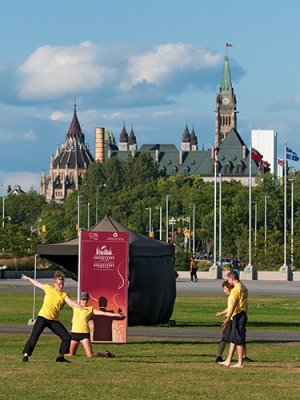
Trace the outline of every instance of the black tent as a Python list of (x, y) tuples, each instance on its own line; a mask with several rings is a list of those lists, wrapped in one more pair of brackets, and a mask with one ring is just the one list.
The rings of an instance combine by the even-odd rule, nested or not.
[[(107, 215), (91, 230), (95, 231), (112, 232), (116, 231), (123, 232), (128, 232), (129, 238), (129, 275), (128, 298), (128, 321), (129, 325), (153, 325), (167, 322), (171, 317), (176, 296), (176, 284), (174, 266), (174, 246), (148, 237), (136, 232), (132, 231)], [(77, 279), (78, 261), (78, 238), (67, 242), (52, 244), (43, 244), (37, 245), (37, 253), (41, 257), (49, 260), (57, 265), (73, 278)]]

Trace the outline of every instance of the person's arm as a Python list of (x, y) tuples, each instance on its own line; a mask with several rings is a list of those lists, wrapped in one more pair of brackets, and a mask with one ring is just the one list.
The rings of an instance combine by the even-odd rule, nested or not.
[(223, 311), (219, 312), (216, 313), (216, 316), (220, 316), (225, 315), (227, 314), (228, 308), (224, 309)]
[(81, 308), (81, 307), (78, 303), (74, 301), (67, 295), (64, 300), (65, 300), (66, 304), (67, 304), (72, 308)]
[(222, 323), (223, 328), (225, 328), (225, 327), (228, 323), (231, 318), (232, 315), (237, 304), (237, 299), (233, 298), (231, 304), (228, 310), (228, 313), (226, 318)]
[(121, 320), (125, 319), (125, 316), (120, 313), (121, 314), (116, 314), (109, 312), (104, 312), (100, 310), (93, 309), (93, 314), (96, 315), (111, 317), (113, 317), (115, 319)]
[(44, 284), (43, 284), (36, 280), (31, 278), (26, 275), (22, 274), (21, 277), (21, 279), (29, 281), (31, 284), (43, 290), (44, 290)]

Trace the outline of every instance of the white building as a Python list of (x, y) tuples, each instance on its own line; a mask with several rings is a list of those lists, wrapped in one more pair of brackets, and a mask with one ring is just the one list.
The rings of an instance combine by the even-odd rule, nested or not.
[(263, 160), (270, 163), (270, 172), (275, 176), (279, 175), (277, 173), (277, 132), (274, 130), (263, 130), (257, 129), (259, 130), (251, 130), (251, 139), (252, 147), (257, 150), (263, 155)]

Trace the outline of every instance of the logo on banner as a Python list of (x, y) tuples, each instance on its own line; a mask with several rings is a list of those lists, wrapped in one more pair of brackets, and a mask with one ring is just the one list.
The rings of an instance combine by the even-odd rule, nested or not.
[(113, 253), (111, 248), (107, 248), (106, 244), (101, 246), (97, 246), (96, 249), (94, 256), (94, 260), (93, 267), (94, 265), (94, 270), (113, 270), (115, 266), (115, 257)]

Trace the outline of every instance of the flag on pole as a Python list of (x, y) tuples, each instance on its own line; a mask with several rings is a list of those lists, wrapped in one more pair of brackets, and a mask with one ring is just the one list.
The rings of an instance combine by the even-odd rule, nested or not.
[(226, 47), (233, 47), (233, 44), (226, 42)]
[(296, 152), (292, 151), (290, 148), (286, 147), (286, 158), (289, 159), (293, 160), (294, 161), (299, 161), (299, 157)]
[(263, 158), (263, 155), (257, 150), (253, 148), (252, 147), (251, 154), (251, 158), (255, 161), (261, 162)]
[[(279, 166), (284, 167), (284, 160), (279, 158), (277, 160)], [(288, 161), (286, 161), (286, 167), (288, 167)]]

